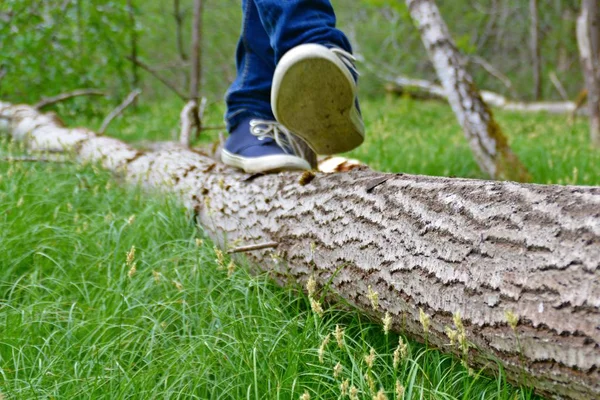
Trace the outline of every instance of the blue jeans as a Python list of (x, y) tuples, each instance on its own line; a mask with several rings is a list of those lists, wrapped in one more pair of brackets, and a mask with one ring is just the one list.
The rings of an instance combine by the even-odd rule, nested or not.
[(271, 120), (275, 119), (271, 110), (270, 97), (272, 80), (277, 63), (286, 52), (296, 46), (308, 43), (314, 43), (338, 47), (351, 52), (351, 46), (345, 35), (336, 28), (336, 19), (333, 8), (329, 0), (242, 0), (243, 16), (242, 33), (238, 44), (236, 56), (237, 77), (226, 94), (227, 113), (225, 117), (229, 131), (235, 128), (240, 121), (250, 117)]

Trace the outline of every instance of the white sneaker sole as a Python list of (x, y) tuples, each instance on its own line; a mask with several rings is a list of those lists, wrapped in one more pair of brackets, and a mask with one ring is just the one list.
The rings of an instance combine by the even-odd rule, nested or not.
[(311, 170), (311, 165), (305, 160), (299, 157), (288, 155), (273, 155), (261, 157), (254, 157), (250, 158), (237, 155), (222, 149), (221, 154), (221, 159), (224, 164), (242, 169), (247, 173), (278, 172), (282, 171)]
[(318, 154), (334, 154), (349, 151), (359, 146), (364, 140), (364, 125), (355, 104), (356, 94), (356, 84), (350, 72), (344, 63), (326, 47), (318, 44), (307, 44), (295, 47), (284, 55), (277, 66), (274, 74), (271, 97), (272, 110), (277, 121), (301, 138)]

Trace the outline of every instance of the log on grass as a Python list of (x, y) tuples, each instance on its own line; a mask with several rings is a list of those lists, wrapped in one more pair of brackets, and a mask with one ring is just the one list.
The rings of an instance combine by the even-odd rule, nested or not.
[[(394, 329), (464, 358), (474, 368), (497, 368), (498, 359), (511, 381), (533, 386), (543, 395), (575, 399), (591, 399), (600, 397), (600, 188), (538, 185), (378, 173), (364, 168), (345, 173), (320, 174), (299, 183), (302, 173), (250, 176), (231, 169), (198, 152), (175, 148), (143, 153), (115, 139), (97, 136), (89, 130), (64, 128), (54, 115), (45, 115), (31, 107), (0, 103), (0, 127), (31, 149), (56, 152), (73, 152), (79, 162), (96, 162), (126, 177), (132, 183), (179, 194), (186, 206), (196, 211), (199, 222), (217, 243), (225, 247), (255, 246), (248, 256), (256, 268), (268, 271), (280, 282), (306, 282), (312, 275), (323, 287), (329, 282), (328, 293), (331, 298), (344, 299), (374, 318), (392, 316)], [(458, 338), (462, 345), (451, 344), (450, 336)], [(426, 330), (420, 321), (430, 319)]]
[[(532, 113), (546, 112), (550, 114), (572, 114), (580, 111), (576, 102), (566, 101), (561, 101), (524, 102), (511, 100), (500, 94), (490, 91), (482, 90), (480, 93), (483, 100), (488, 106), (508, 111)], [(405, 95), (417, 99), (448, 101), (445, 90), (440, 86), (427, 80), (417, 79), (402, 76), (399, 76), (389, 79), (385, 87), (387, 92), (404, 96)]]

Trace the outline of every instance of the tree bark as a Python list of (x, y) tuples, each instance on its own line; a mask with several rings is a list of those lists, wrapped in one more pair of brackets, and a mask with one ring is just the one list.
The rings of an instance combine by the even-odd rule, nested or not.
[[(124, 176), (129, 182), (179, 194), (186, 207), (195, 211), (199, 222), (218, 244), (227, 248), (229, 242), (239, 246), (270, 247), (247, 254), (256, 269), (269, 271), (278, 282), (305, 282), (313, 275), (331, 300), (343, 298), (374, 318), (391, 315), (394, 328), (446, 351), (462, 356), (471, 366), (495, 369), (500, 359), (510, 381), (534, 386), (540, 394), (573, 399), (600, 398), (600, 188), (538, 185), (376, 173), (365, 168), (346, 173), (316, 174), (311, 181), (298, 172), (264, 176), (242, 174), (196, 151), (174, 148), (143, 153), (120, 141), (96, 135), (89, 130), (65, 128), (53, 114), (42, 114), (30, 106), (17, 106), (0, 102), (0, 128), (26, 144), (30, 150), (73, 153), (79, 162), (95, 162)], [(463, 348), (451, 343), (452, 330), (464, 333)], [(419, 320), (420, 309), (431, 318), (427, 333)]]
[(127, 0), (127, 5), (128, 15), (130, 27), (130, 48), (131, 54), (130, 56), (133, 62), (131, 64), (132, 70), (131, 83), (132, 87), (131, 90), (133, 91), (139, 88), (139, 83), (138, 62), (137, 64), (138, 56), (137, 31), (136, 28), (135, 12), (133, 4), (133, 0)]
[(591, 141), (593, 146), (600, 147), (600, 42), (600, 28), (598, 25), (599, 8), (596, 0), (583, 0), (581, 14), (578, 19), (577, 24), (577, 36), (582, 66), (585, 78), (588, 95), (588, 106), (590, 117), (590, 129)]
[(498, 124), (495, 120), (491, 111), (482, 99), (470, 75), (461, 63), (462, 57), (455, 45), (437, 6), (433, 0), (406, 0), (412, 18), (420, 31), (422, 40), (427, 50), (451, 105), (462, 127), (474, 153), (477, 162), (481, 169), (493, 179), (505, 179), (519, 181), (529, 181), (531, 178), (527, 170), (510, 148), (507, 140)]
[(194, 0), (194, 10), (193, 8), (194, 18), (192, 28), (191, 64), (190, 89), (189, 100), (198, 102), (200, 96), (199, 94), (200, 90), (202, 67), (201, 59), (202, 57), (201, 47), (202, 37), (202, 18), (203, 0)]
[(532, 62), (534, 85), (533, 92), (534, 90), (534, 100), (537, 101), (541, 98), (542, 90), (542, 65), (539, 35), (539, 21), (538, 0), (530, 0), (531, 35), (531, 42), (530, 44), (531, 48)]

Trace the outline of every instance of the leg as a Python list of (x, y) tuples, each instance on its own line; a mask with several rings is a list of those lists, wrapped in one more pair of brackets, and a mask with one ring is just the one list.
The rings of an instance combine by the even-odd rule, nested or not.
[(354, 149), (363, 142), (365, 133), (357, 99), (356, 81), (358, 76), (351, 51), (351, 46), (346, 36), (336, 28), (336, 18), (330, 0), (254, 0), (263, 26), (274, 51), (276, 67), (273, 78), (271, 94), (271, 106), (276, 120), (304, 141), (318, 154), (332, 154), (345, 152)]
[(264, 29), (270, 40), (270, 45), (274, 50), (275, 64), (291, 49), (302, 44), (311, 43), (337, 47), (351, 53), (351, 46), (347, 38), (340, 30), (336, 29), (336, 17), (332, 6), (329, 0), (254, 0)]
[(261, 22), (255, 0), (242, 0), (243, 22), (241, 36), (238, 43), (236, 57), (237, 77), (226, 94), (227, 113), (225, 118), (230, 132), (243, 120), (252, 117), (268, 120), (274, 120), (270, 104), (270, 97), (272, 80), (275, 69), (275, 60), (274, 51), (270, 44), (270, 39)]

